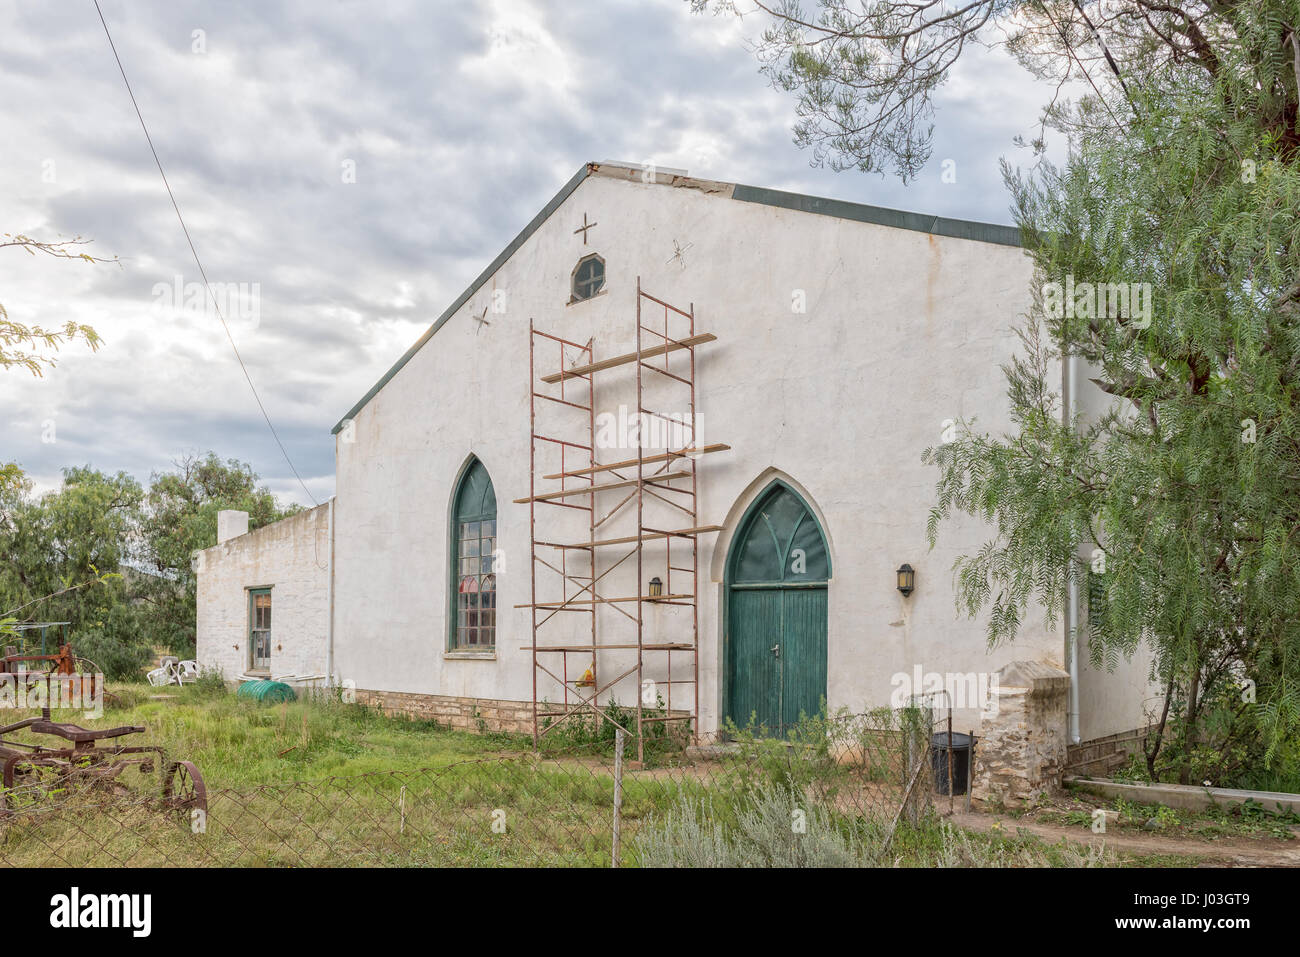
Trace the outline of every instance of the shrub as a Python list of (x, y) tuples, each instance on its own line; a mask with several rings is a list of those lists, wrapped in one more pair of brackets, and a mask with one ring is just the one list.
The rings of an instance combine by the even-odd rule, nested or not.
[(222, 697), (229, 693), (223, 673), (219, 669), (209, 668), (203, 668), (193, 684), (194, 694), (199, 697)]
[(140, 679), (145, 666), (152, 656), (152, 651), (146, 644), (133, 642), (120, 632), (116, 634), (105, 628), (95, 627), (80, 630), (71, 641), (74, 654), (93, 663), (108, 679), (129, 681)]
[(634, 854), (641, 866), (673, 868), (688, 867), (834, 867), (861, 866), (875, 863), (875, 854), (851, 828), (840, 828), (828, 811), (799, 797), (796, 792), (777, 785), (761, 785), (752, 790), (747, 801), (735, 808), (719, 813), (710, 797), (696, 802), (683, 798), (658, 821), (653, 822), (639, 833), (634, 843)]

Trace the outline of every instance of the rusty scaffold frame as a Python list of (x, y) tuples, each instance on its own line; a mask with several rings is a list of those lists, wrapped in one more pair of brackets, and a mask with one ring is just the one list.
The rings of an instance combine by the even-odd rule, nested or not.
[[(653, 722), (688, 721), (692, 737), (698, 736), (699, 694), (699, 535), (721, 530), (721, 526), (699, 524), (698, 460), (703, 454), (730, 449), (724, 444), (698, 445), (695, 380), (697, 347), (716, 340), (716, 335), (696, 332), (693, 303), (685, 311), (644, 291), (637, 279), (635, 351), (597, 360), (592, 340), (581, 344), (538, 329), (530, 320), (529, 364), (530, 436), (529, 495), (514, 502), (529, 505), (531, 594), (528, 604), (532, 620), (532, 682), (534, 747), (540, 747), (541, 737), (577, 716), (591, 713), (636, 738), (638, 763), (644, 760), (645, 727)], [(647, 377), (688, 392), (689, 445), (648, 454), (639, 430), (635, 458), (601, 462), (597, 456), (596, 375), (630, 365), (634, 367), (637, 421), (656, 419), (681, 426), (682, 419), (647, 406)], [(538, 506), (587, 511), (589, 533), (584, 541), (559, 541), (539, 535)], [(690, 607), (690, 631), (674, 640), (647, 636), (646, 604)], [(544, 627), (564, 611), (590, 615), (589, 639), (579, 643), (546, 641)], [(600, 704), (600, 695), (635, 675), (637, 691), (634, 726), (627, 726)], [(538, 431), (538, 408), (542, 402), (569, 409), (586, 422), (567, 438)], [(645, 543), (664, 541), (662, 593), (647, 595)], [(603, 595), (602, 580), (635, 558), (636, 595)], [(662, 655), (667, 677), (652, 680), (656, 704), (664, 687), (662, 713), (648, 715), (645, 697), (647, 655)], [(683, 515), (680, 528), (647, 526), (646, 503), (651, 498)], [(633, 503), (637, 514), (635, 534), (600, 539), (604, 525)], [(598, 662), (601, 652), (636, 652), (636, 662), (608, 680)], [(628, 636), (608, 639), (598, 632), (599, 608), (613, 609)], [(538, 601), (538, 572), (558, 574), (563, 600)], [(538, 475), (538, 451), (559, 448), (560, 471)], [(539, 701), (539, 679), (543, 675), (559, 683), (563, 690), (560, 702)], [(644, 313), (663, 311), (662, 330), (646, 325)], [(575, 678), (569, 655), (579, 656), (591, 666)], [(558, 351), (558, 365), (544, 365), (538, 348)], [(601, 562), (602, 549), (627, 546), (621, 557)], [(603, 514), (597, 506), (608, 492), (623, 493)], [(674, 688), (690, 685), (686, 698)], [(690, 546), (673, 550), (673, 541)], [(686, 329), (674, 336), (674, 325)]]

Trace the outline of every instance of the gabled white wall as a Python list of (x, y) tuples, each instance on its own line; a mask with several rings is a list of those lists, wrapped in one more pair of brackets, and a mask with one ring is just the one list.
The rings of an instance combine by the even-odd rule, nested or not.
[[(598, 175), (589, 177), (338, 435), (336, 649), (339, 676), (363, 688), (483, 698), (531, 698), (530, 612), (512, 606), (530, 599), (528, 507), (511, 503), (529, 488), (528, 322), (581, 343), (593, 336), (598, 359), (633, 348), (636, 276), (648, 291), (679, 306), (695, 303), (698, 330), (716, 333), (720, 341), (698, 349), (698, 402), (707, 442), (727, 442), (734, 450), (701, 459), (701, 521), (717, 523), (740, 515), (764, 474), (777, 469), (807, 491), (834, 544), (834, 578), (830, 587), (830, 705), (857, 708), (887, 703), (894, 673), (992, 671), (1013, 658), (1063, 664), (1063, 631), (1028, 621), (1016, 647), (988, 652), (982, 622), (968, 620), (954, 608), (950, 583), (953, 560), (981, 545), (988, 531), (972, 521), (945, 524), (936, 550), (928, 550), (924, 532), (936, 474), (919, 460), (924, 449), (939, 443), (944, 420), (973, 416), (981, 428), (1009, 428), (1001, 366), (1017, 344), (1013, 331), (1029, 301), (1030, 263), (1021, 249), (848, 221)], [(482, 459), (496, 485), (500, 543), (508, 565), (499, 582), (498, 650), (494, 660), (462, 660), (446, 656), (447, 518), (453, 480), (470, 452)], [(710, 536), (701, 539), (701, 722), (707, 730), (717, 721), (721, 562)], [(580, 256), (595, 251), (608, 263), (607, 290), (591, 301), (568, 306), (570, 273)], [(598, 377), (598, 405), (612, 410), (632, 396), (630, 366)], [(894, 569), (905, 560), (917, 569), (917, 591), (906, 600), (894, 589)], [(586, 245), (573, 231), (585, 214), (598, 224)], [(670, 609), (651, 609), (651, 628), (671, 629)], [(633, 593), (632, 581), (612, 575), (607, 593)], [(608, 636), (621, 616), (607, 609), (599, 623)], [(794, 290), (804, 290), (807, 312), (792, 312)], [(497, 289), (507, 297), (504, 315), (490, 311)], [(963, 730), (978, 719), (969, 709), (958, 715)], [(626, 681), (619, 690), (628, 701), (636, 690)], [(487, 307), (490, 327), (473, 321)]]

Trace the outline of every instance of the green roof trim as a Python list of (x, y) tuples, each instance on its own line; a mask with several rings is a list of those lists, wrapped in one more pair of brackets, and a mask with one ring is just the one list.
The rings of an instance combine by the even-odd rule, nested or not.
[(734, 187), (732, 199), (796, 210), (803, 212), (957, 238), (1017, 247), (1022, 246), (1021, 230), (1017, 227), (961, 220), (898, 210), (738, 184)]
[[(1020, 230), (1016, 227), (947, 218), (764, 188), (734, 184), (731, 199), (795, 210), (803, 212), (969, 240), (1019, 247), (1023, 245)], [(496, 272), (576, 189), (590, 175), (602, 166), (619, 166), (615, 164), (588, 163), (584, 165), (478, 276), (472, 283), (331, 430), (336, 435), (397, 374), (424, 345)]]

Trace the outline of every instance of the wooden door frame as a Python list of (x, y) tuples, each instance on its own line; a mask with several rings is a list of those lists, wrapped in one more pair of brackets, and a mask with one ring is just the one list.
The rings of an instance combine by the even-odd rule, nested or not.
[(739, 554), (739, 545), (747, 540), (749, 529), (759, 505), (778, 487), (786, 489), (802, 503), (816, 526), (826, 548), (827, 580), (813, 583), (753, 583), (742, 587), (753, 589), (766, 588), (821, 588), (827, 591), (827, 651), (829, 680), (829, 633), (830, 627), (829, 588), (834, 572), (829, 538), (817, 512), (804, 494), (788, 482), (780, 478), (774, 478), (755, 495), (738, 522), (728, 544), (722, 587), (722, 638), (719, 649), (720, 655), (718, 673), (721, 687), (718, 729), (721, 734), (724, 722), (730, 717), (731, 689), (729, 680), (731, 637), (731, 599), (734, 582), (735, 565)]
[[(251, 586), (246, 588), (246, 606), (247, 614), (245, 640), (247, 645), (246, 664), (246, 672), (250, 674), (259, 674), (263, 671), (254, 666), (254, 654), (253, 635), (255, 620), (255, 612), (254, 608), (255, 596), (265, 594), (272, 599), (272, 626), (271, 631), (273, 636), (275, 625), (275, 608), (273, 596), (273, 586), (269, 585)], [(268, 665), (265, 671), (269, 676), (271, 669), (268, 656)], [(268, 646), (268, 655), (271, 650)]]

